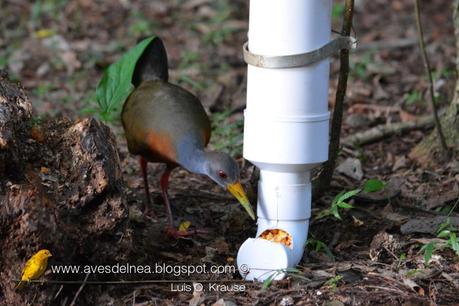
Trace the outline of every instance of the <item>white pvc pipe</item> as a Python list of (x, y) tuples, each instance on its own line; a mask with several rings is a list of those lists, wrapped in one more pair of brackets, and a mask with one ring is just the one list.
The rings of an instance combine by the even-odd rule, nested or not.
[[(325, 59), (316, 64), (306, 67), (283, 69), (269, 69), (248, 65), (247, 106), (245, 112), (244, 143), (244, 157), (261, 169), (261, 176), (258, 189), (258, 224), (257, 237), (265, 230), (277, 228), (287, 231), (293, 237), (293, 248), (259, 238), (250, 238), (244, 242), (239, 251), (237, 260), (240, 271), (245, 272), (249, 269), (249, 274), (243, 273), (245, 278), (263, 280), (271, 275), (272, 271), (294, 267), (302, 258), (307, 237), (311, 208), (311, 193), (310, 170), (328, 158), (328, 139), (329, 123), (328, 100), (329, 60)], [(303, 53), (317, 49), (329, 42), (331, 33), (331, 12), (332, 0), (250, 0), (249, 51), (255, 54), (277, 56)], [(284, 273), (278, 273), (276, 279), (284, 277)]]

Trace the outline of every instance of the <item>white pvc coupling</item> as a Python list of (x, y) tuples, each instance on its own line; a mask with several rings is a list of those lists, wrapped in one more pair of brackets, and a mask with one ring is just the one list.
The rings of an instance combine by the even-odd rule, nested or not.
[[(261, 169), (276, 171), (307, 171), (311, 169), (328, 158), (328, 139), (329, 117), (328, 111), (324, 113), (307, 116), (282, 116), (280, 111), (271, 111), (267, 107), (263, 110), (247, 106), (244, 119), (244, 146), (243, 153), (245, 158), (249, 160)], [(287, 99), (283, 104), (288, 106)]]
[[(298, 264), (302, 257), (306, 243), (311, 209), (311, 193), (310, 170), (328, 159), (329, 115), (328, 109), (329, 59), (325, 59), (315, 64), (296, 68), (271, 69), (249, 65), (247, 79), (247, 105), (244, 115), (244, 157), (261, 169), (258, 190), (258, 203), (257, 207), (258, 221), (257, 238), (250, 238), (241, 245), (237, 258), (237, 263), (242, 276), (249, 280), (263, 280), (275, 274), (277, 280), (284, 277), (286, 269), (293, 267)], [(316, 50), (329, 42), (331, 35), (331, 0), (250, 0), (250, 12), (248, 50), (256, 55), (277, 56), (298, 54)], [(292, 241), (291, 246), (258, 238), (264, 230), (280, 229), (290, 234)]]

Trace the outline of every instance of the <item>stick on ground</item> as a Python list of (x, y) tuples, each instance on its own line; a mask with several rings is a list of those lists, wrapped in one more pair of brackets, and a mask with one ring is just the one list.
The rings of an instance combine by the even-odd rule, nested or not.
[(401, 122), (396, 123), (379, 125), (370, 129), (345, 137), (342, 141), (344, 145), (353, 146), (359, 146), (368, 144), (373, 143), (392, 136), (398, 134), (404, 134), (411, 131), (419, 129), (425, 129), (433, 127), (434, 123), (434, 119), (431, 115), (427, 115), (419, 118), (413, 121)]

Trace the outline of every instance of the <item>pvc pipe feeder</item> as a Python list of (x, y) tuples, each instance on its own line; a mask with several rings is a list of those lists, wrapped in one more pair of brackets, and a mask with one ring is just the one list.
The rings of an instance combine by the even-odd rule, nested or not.
[[(244, 45), (244, 58), (248, 64), (247, 85), (247, 104), (244, 114), (244, 157), (260, 168), (260, 180), (258, 185), (257, 222), (258, 226), (256, 238), (249, 238), (241, 245), (237, 257), (237, 264), (242, 277), (248, 280), (282, 279), (286, 275), (287, 269), (296, 266), (301, 259), (306, 245), (311, 209), (311, 169), (328, 159), (329, 116), (328, 107), (329, 72), (329, 56), (340, 49), (353, 47), (355, 41), (349, 38), (342, 37), (330, 42), (331, 34), (331, 16), (332, 0), (250, 0), (250, 6), (248, 44)], [(266, 231), (275, 229), (285, 231), (289, 235), (290, 245), (274, 242), (259, 237)]]

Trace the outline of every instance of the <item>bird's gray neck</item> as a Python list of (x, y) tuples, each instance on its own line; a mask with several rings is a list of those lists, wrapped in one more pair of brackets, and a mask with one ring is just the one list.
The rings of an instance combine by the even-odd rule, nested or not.
[(206, 156), (208, 153), (202, 148), (198, 145), (191, 143), (187, 142), (183, 142), (179, 145), (178, 156), (177, 161), (181, 166), (191, 172), (199, 174), (206, 174)]

